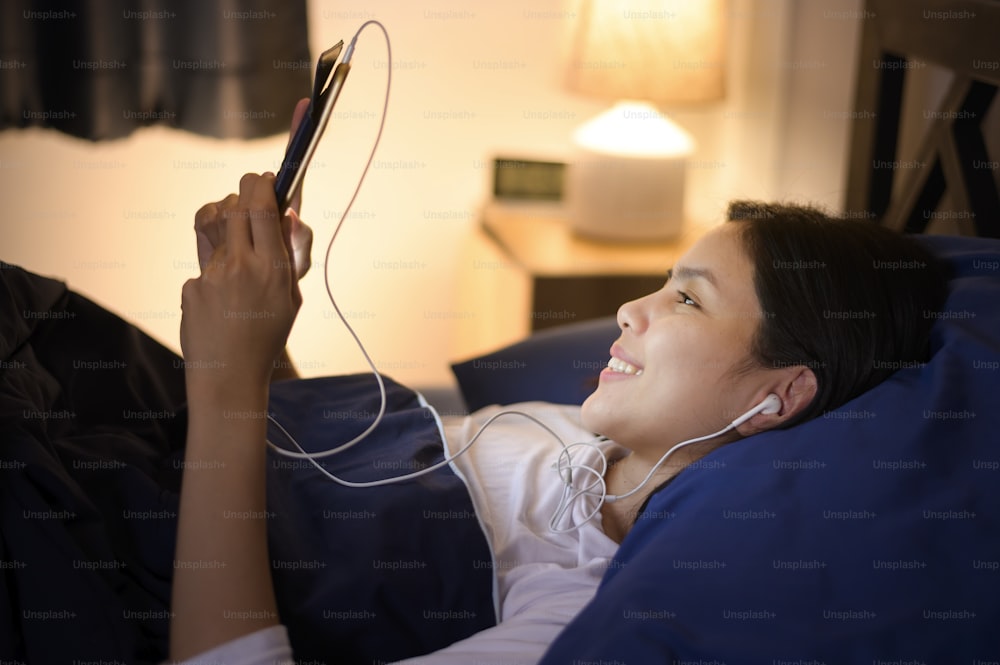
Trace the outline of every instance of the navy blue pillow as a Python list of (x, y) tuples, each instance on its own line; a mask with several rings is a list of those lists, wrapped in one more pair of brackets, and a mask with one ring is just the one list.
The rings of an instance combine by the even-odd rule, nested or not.
[(473, 411), (491, 404), (505, 404), (536, 400), (562, 404), (581, 404), (596, 386), (596, 379), (608, 360), (611, 345), (620, 333), (614, 316), (570, 324), (538, 332), (524, 340), (490, 353), (451, 365), (468, 410)]
[(649, 663), (707, 662), (772, 665), (776, 663), (997, 662), (1000, 650), (1000, 432), (1000, 241), (931, 237), (923, 240), (956, 268), (947, 305), (933, 331), (931, 360), (924, 366), (901, 369), (883, 384), (823, 417), (786, 431), (769, 432), (723, 447), (683, 471), (670, 485), (653, 497), (620, 548), (596, 596), (552, 645), (543, 663), (594, 662)]

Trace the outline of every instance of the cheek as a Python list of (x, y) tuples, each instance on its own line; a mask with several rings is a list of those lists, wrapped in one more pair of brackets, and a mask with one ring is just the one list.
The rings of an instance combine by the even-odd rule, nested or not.
[(647, 363), (649, 375), (648, 397), (657, 403), (669, 408), (676, 414), (687, 412), (697, 417), (710, 413), (717, 407), (720, 397), (730, 392), (736, 379), (733, 371), (747, 360), (747, 343), (740, 327), (718, 326), (689, 326), (675, 331), (675, 335), (661, 338), (649, 345), (650, 359)]
[(721, 370), (728, 367), (733, 354), (732, 343), (726, 331), (694, 322), (686, 325), (676, 325), (666, 334), (651, 337), (646, 347), (646, 365), (659, 383), (672, 383), (680, 380), (702, 382), (710, 377), (721, 374)]

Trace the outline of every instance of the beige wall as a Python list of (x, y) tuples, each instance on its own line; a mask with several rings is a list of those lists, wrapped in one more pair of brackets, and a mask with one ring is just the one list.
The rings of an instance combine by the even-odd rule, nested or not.
[[(573, 128), (606, 105), (564, 93), (558, 85), (560, 43), (568, 12), (560, 0), (507, 0), (503, 3), (441, 0), (432, 3), (311, 0), (311, 48), (316, 53), (341, 38), (348, 40), (365, 18), (379, 18), (393, 38), (394, 84), (385, 137), (351, 216), (333, 251), (330, 268), (332, 289), (377, 362), (389, 374), (409, 383), (442, 384), (451, 381), (446, 362), (453, 359), (453, 339), (458, 281), (474, 267), (461, 264), (461, 247), (475, 222), (476, 208), (486, 194), (489, 161), (494, 154), (561, 158)], [(198, 206), (234, 190), (242, 172), (277, 169), (285, 137), (245, 142), (221, 141), (154, 127), (121, 141), (93, 144), (39, 129), (0, 132), (0, 181), (5, 209), (0, 234), (0, 259), (68, 280), (71, 286), (144, 327), (165, 344), (178, 349), (180, 287), (196, 270), (191, 220)], [(700, 111), (678, 111), (674, 117), (700, 141), (689, 183), (687, 207), (693, 219), (716, 220), (731, 196), (814, 198), (836, 206), (842, 189), (846, 126), (815, 122), (815, 103), (847, 109), (856, 20), (825, 18), (816, 5), (850, 10), (858, 3), (827, 0), (805, 3), (814, 9), (794, 11), (790, 0), (732, 0), (730, 93), (725, 102)], [(320, 265), (334, 222), (349, 197), (374, 135), (385, 76), (385, 51), (377, 30), (362, 36), (348, 84), (307, 179), (303, 216), (317, 231), (314, 259)], [(289, 343), (306, 376), (363, 370), (363, 363), (331, 311), (317, 266), (303, 281), (305, 304)], [(796, 58), (823, 58), (829, 65), (810, 69), (792, 65)], [(784, 165), (809, 156), (808, 170), (799, 176)]]
[(777, 179), (777, 190), (781, 196), (815, 202), (834, 208), (842, 205), (846, 180), (845, 164), (852, 121), (848, 112), (852, 109), (854, 78), (860, 35), (859, 25), (864, 21), (863, 1), (859, 0), (794, 1), (791, 22), (789, 54), (784, 64), (788, 74), (784, 125), (777, 160), (771, 165)]

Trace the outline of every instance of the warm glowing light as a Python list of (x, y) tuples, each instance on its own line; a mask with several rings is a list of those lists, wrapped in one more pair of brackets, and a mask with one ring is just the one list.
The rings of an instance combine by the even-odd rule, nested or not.
[(689, 134), (650, 104), (643, 102), (627, 102), (623, 101), (580, 126), (573, 134), (574, 142), (579, 146), (596, 152), (637, 157), (666, 157), (687, 156), (693, 152), (695, 142)]

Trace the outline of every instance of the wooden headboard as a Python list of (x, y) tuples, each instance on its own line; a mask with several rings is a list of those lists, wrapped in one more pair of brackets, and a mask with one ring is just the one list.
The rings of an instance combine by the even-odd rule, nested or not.
[[(845, 208), (849, 215), (875, 218), (891, 228), (915, 233), (934, 232), (935, 221), (950, 220), (949, 232), (1000, 238), (1000, 199), (998, 195), (1000, 108), (991, 110), (1000, 80), (1000, 3), (996, 0), (866, 0), (861, 37)], [(952, 75), (939, 104), (931, 109), (923, 99), (904, 107), (908, 84), (925, 70), (945, 70)], [(911, 159), (900, 159), (900, 131), (905, 121), (927, 120), (928, 128)]]

